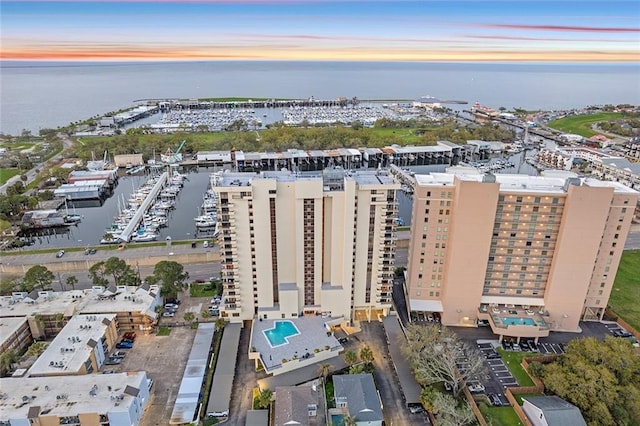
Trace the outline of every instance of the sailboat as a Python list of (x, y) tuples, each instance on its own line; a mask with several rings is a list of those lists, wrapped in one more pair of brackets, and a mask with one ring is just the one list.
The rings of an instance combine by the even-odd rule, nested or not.
[(75, 205), (73, 208), (74, 208), (74, 213), (70, 214), (68, 210), (67, 199), (65, 199), (65, 212), (66, 212), (64, 221), (68, 224), (73, 224), (78, 223), (80, 222), (82, 218), (80, 214), (75, 213)]

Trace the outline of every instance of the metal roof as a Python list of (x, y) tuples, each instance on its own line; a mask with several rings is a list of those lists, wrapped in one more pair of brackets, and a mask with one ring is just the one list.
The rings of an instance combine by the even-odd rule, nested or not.
[(404, 342), (406, 339), (403, 333), (399, 322), (399, 318), (395, 316), (388, 316), (383, 318), (383, 323), (388, 343), (390, 353), (400, 384), (406, 404), (415, 403), (420, 403), (421, 386), (417, 383), (406, 358), (402, 353), (400, 349), (403, 345), (399, 342)]
[(222, 412), (228, 412), (229, 408), (236, 364), (237, 355), (240, 337), (241, 324), (237, 323), (231, 323), (226, 325), (224, 331), (212, 384), (209, 401), (207, 408), (207, 413)]

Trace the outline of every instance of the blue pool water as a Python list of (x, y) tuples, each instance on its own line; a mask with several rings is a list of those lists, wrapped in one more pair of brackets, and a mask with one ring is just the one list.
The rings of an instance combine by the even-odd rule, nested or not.
[(344, 426), (345, 424), (344, 419), (344, 415), (342, 414), (333, 414), (331, 415), (332, 425), (335, 426)]
[(525, 318), (503, 318), (502, 320), (504, 325), (526, 325), (535, 326), (536, 324), (534, 320), (533, 319), (524, 317)]
[(293, 336), (300, 334), (299, 330), (297, 328), (293, 322), (289, 321), (276, 321), (273, 328), (262, 331), (272, 347), (279, 346), (288, 343), (287, 338)]

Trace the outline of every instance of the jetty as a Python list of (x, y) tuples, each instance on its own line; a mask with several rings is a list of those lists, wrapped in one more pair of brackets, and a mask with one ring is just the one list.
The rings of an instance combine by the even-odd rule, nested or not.
[(128, 223), (122, 231), (118, 234), (117, 238), (123, 242), (129, 242), (133, 233), (136, 231), (145, 214), (156, 200), (161, 190), (163, 189), (169, 178), (169, 172), (163, 172), (159, 177), (149, 193), (137, 209)]

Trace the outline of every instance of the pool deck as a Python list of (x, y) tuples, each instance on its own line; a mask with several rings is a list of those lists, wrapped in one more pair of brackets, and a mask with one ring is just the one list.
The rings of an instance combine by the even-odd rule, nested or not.
[[(268, 372), (281, 366), (283, 359), (290, 360), (296, 358), (301, 359), (305, 354), (309, 353), (312, 360), (316, 349), (324, 351), (327, 346), (332, 350), (340, 349), (342, 348), (337, 339), (332, 335), (327, 336), (327, 329), (324, 325), (329, 319), (318, 316), (303, 316), (305, 317), (282, 319), (270, 319), (259, 321), (253, 321), (253, 329), (251, 347), (255, 349), (254, 352), (259, 352), (261, 360)], [(288, 343), (272, 347), (264, 333), (265, 330), (272, 329), (277, 321), (291, 321), (301, 333), (287, 338)]]
[[(478, 318), (488, 320), (493, 332), (501, 336), (528, 337), (544, 337), (548, 336), (550, 328), (541, 312), (535, 307), (531, 308), (527, 307), (510, 305), (507, 306), (503, 305), (497, 306), (481, 305), (478, 309)], [(525, 324), (527, 323), (513, 324), (505, 323), (504, 319), (520, 320), (528, 318), (536, 324)]]

